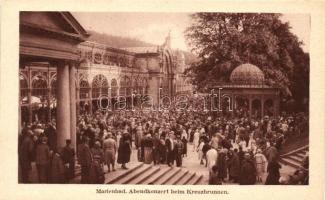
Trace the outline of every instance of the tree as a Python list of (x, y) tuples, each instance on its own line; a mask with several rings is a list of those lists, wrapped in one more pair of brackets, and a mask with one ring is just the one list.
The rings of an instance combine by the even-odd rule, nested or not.
[[(304, 53), (301, 47), (302, 43), (290, 30), (289, 24), (285, 23), (280, 20), (280, 14), (236, 13), (196, 13), (191, 16), (193, 21), (192, 25), (185, 31), (185, 36), (189, 45), (192, 47), (192, 51), (198, 55), (199, 60), (191, 65), (191, 67), (186, 72), (193, 77), (193, 82), (198, 88), (202, 90), (210, 84), (214, 84), (220, 82), (228, 82), (230, 74), (234, 68), (243, 63), (250, 63), (256, 65), (264, 72), (267, 85), (275, 86), (281, 88), (282, 94), (291, 96), (297, 99), (309, 96), (308, 90), (309, 76), (309, 55)], [(304, 91), (300, 91), (302, 86)]]

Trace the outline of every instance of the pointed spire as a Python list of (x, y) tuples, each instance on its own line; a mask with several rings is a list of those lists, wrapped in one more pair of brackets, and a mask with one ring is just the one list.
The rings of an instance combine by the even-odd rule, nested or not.
[(164, 47), (171, 48), (171, 30), (169, 30), (167, 37), (166, 36), (165, 41), (163, 45)]

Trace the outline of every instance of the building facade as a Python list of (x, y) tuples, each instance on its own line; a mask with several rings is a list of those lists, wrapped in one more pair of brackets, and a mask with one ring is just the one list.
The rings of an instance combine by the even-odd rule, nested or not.
[[(163, 44), (158, 46), (144, 47), (136, 47), (119, 49), (110, 47), (103, 44), (87, 41), (79, 43), (76, 47), (76, 51), (78, 56), (76, 63), (74, 72), (76, 109), (77, 114), (86, 113), (92, 113), (100, 107), (103, 108), (115, 109), (117, 104), (121, 99), (125, 100), (127, 106), (130, 106), (131, 101), (136, 102), (138, 106), (144, 98), (148, 103), (155, 107), (159, 102), (160, 97), (166, 95), (173, 97), (179, 94), (186, 94), (192, 92), (192, 87), (184, 74), (184, 70), (186, 69), (185, 58), (182, 52), (177, 50), (175, 51), (170, 48), (170, 36), (168, 36)], [(21, 63), (19, 72), (20, 88), (21, 120), (25, 123), (36, 121), (47, 122), (56, 117), (57, 93), (57, 72), (58, 66), (55, 62), (45, 61), (34, 61)]]

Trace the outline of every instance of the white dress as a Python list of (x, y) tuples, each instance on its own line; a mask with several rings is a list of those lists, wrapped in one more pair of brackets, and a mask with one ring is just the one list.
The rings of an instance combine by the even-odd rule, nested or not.
[(193, 139), (193, 151), (195, 151), (199, 144), (200, 133), (196, 131), (194, 134)]
[(206, 154), (207, 161), (207, 165), (210, 172), (212, 168), (217, 162), (218, 152), (214, 149), (213, 148), (209, 150), (208, 150)]
[(198, 157), (200, 161), (203, 157), (203, 153), (202, 149), (203, 151), (204, 142), (201, 142), (198, 148)]

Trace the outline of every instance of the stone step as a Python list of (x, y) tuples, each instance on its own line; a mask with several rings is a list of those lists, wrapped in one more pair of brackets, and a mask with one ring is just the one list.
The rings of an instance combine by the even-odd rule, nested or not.
[(306, 152), (309, 151), (309, 146), (307, 145), (302, 147), (301, 147), (287, 153), (281, 155), (281, 157), (284, 157), (298, 153), (303, 153), (305, 155)]
[(280, 162), (286, 165), (288, 165), (297, 169), (301, 168), (300, 167), (300, 163), (297, 162), (289, 158), (281, 158), (281, 161)]
[(203, 175), (196, 175), (196, 174), (195, 172), (195, 176), (191, 179), (190, 180), (187, 184), (188, 185), (196, 185), (203, 177)]
[(177, 185), (186, 185), (195, 175), (195, 173), (187, 173), (182, 179), (177, 182)]
[(124, 171), (124, 170), (119, 172), (119, 175), (115, 176), (110, 179), (109, 178), (109, 173), (108, 176), (106, 179), (106, 184), (113, 184), (119, 180), (125, 177), (129, 174), (131, 174), (131, 173), (144, 165), (145, 164), (141, 163), (136, 166)]
[(148, 185), (152, 184), (156, 182), (161, 178), (167, 174), (173, 169), (169, 167), (161, 167), (159, 171), (148, 179), (147, 179), (141, 182), (143, 183), (140, 184), (144, 184)]
[(292, 155), (284, 158), (288, 158), (297, 162), (301, 164), (303, 160), (304, 159), (295, 155)]
[(145, 172), (140, 176), (134, 179), (127, 184), (141, 184), (143, 183), (151, 177), (158, 173), (161, 170), (160, 167), (151, 167), (150, 169)]
[(173, 169), (170, 171), (165, 175), (155, 182), (152, 184), (157, 185), (162, 185), (166, 183), (178, 173), (181, 171), (181, 168), (170, 167)]
[(197, 185), (207, 185), (208, 183), (208, 177), (205, 177), (203, 174), (202, 177), (196, 184)]
[(186, 177), (186, 174), (190, 171), (186, 170), (182, 170), (178, 173), (168, 181), (164, 184), (167, 185), (176, 185), (176, 183), (180, 181), (185, 175)]
[(150, 165), (142, 165), (142, 166), (138, 168), (131, 173), (124, 177), (120, 179), (113, 183), (116, 184), (127, 184), (131, 181), (137, 178), (138, 177), (142, 176), (142, 174), (143, 174), (147, 171), (151, 169), (153, 167)]
[(304, 158), (306, 154), (304, 153), (299, 153), (301, 152), (294, 154), (296, 156), (302, 159)]

